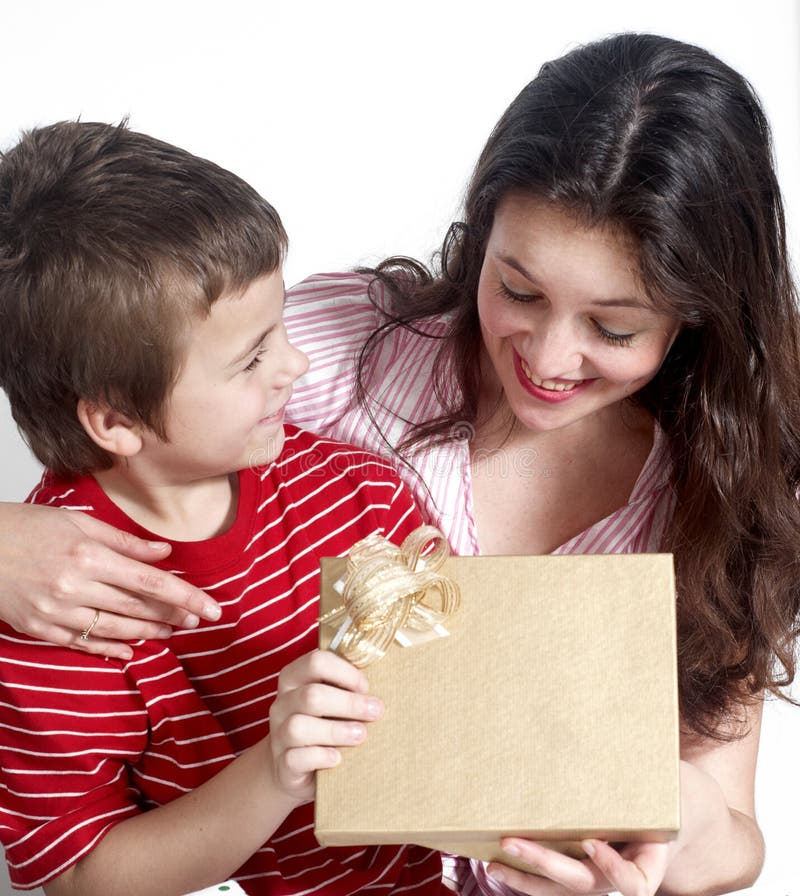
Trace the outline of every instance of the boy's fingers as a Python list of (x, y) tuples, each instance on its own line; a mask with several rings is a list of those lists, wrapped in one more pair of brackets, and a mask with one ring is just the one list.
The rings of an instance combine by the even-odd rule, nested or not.
[(285, 693), (284, 698), (275, 714), (275, 723), (280, 724), (285, 720), (295, 716), (323, 719), (338, 719), (365, 722), (376, 721), (383, 713), (383, 703), (378, 697), (357, 693), (319, 682), (314, 682)]
[(334, 747), (318, 745), (288, 749), (284, 755), (284, 764), (290, 773), (297, 776), (309, 774), (319, 769), (335, 767), (341, 761), (341, 753)]
[(288, 665), (281, 672), (279, 682), (279, 691), (290, 691), (314, 683), (323, 682), (348, 691), (364, 694), (368, 691), (368, 682), (364, 673), (338, 655), (326, 650), (314, 650)]
[(363, 722), (326, 719), (298, 714), (294, 714), (287, 719), (277, 732), (277, 740), (286, 751), (300, 747), (324, 746), (329, 747), (354, 746), (363, 742), (367, 735), (366, 726)]

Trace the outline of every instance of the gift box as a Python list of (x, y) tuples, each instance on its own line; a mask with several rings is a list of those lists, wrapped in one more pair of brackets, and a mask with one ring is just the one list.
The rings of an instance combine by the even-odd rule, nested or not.
[[(679, 829), (679, 730), (676, 663), (675, 591), (672, 555), (555, 555), (528, 557), (449, 557), (441, 570), (461, 588), (460, 608), (445, 624), (449, 635), (407, 647), (392, 643), (383, 658), (365, 668), (371, 691), (385, 701), (384, 718), (368, 727), (368, 739), (359, 747), (344, 749), (340, 765), (317, 773), (315, 834), (322, 845), (414, 843), (469, 857), (511, 863), (498, 846), (502, 835), (523, 836), (583, 857), (578, 842), (587, 837), (616, 841), (669, 840)], [(325, 558), (321, 570), (321, 613), (340, 606), (345, 559)], [(320, 625), (320, 646), (328, 647), (338, 626)]]

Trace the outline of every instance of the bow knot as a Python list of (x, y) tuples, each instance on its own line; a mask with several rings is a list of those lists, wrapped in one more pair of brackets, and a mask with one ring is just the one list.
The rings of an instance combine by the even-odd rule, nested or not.
[(356, 543), (348, 553), (346, 574), (342, 593), (343, 605), (320, 618), (320, 624), (342, 623), (329, 648), (361, 668), (383, 657), (391, 642), (396, 639), (405, 646), (414, 641), (413, 633), (448, 634), (442, 625), (458, 608), (461, 594), (457, 585), (438, 571), (451, 552), (444, 537), (434, 526), (422, 526), (412, 532), (399, 548), (380, 535), (372, 535)]

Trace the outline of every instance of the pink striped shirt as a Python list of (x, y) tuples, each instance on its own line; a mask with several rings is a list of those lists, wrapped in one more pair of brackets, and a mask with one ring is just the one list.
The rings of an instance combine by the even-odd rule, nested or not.
[[(371, 359), (368, 384), (376, 426), (354, 398), (356, 359), (368, 335), (386, 320), (380, 310), (389, 306), (384, 286), (376, 281), (371, 290), (375, 305), (368, 295), (369, 276), (347, 273), (314, 275), (296, 286), (288, 293), (285, 318), (290, 340), (309, 355), (312, 366), (297, 385), (288, 412), (289, 419), (307, 429), (369, 449), (395, 462), (400, 475), (411, 490), (425, 518), (447, 535), (453, 552), (462, 555), (480, 554), (473, 500), (468, 425), (456, 429), (447, 444), (418, 449), (409, 458), (411, 466), (400, 465), (389, 447), (400, 444), (414, 425), (435, 418), (444, 410), (431, 385), (435, 355), (449, 324), (446, 318), (415, 326), (433, 338), (400, 327), (390, 332)], [(659, 552), (674, 503), (667, 447), (662, 431), (656, 426), (654, 444), (626, 504), (558, 547), (553, 554), (638, 553)], [(502, 896), (516, 892), (488, 877), (483, 864), (445, 856), (445, 874), (464, 895)]]
[[(288, 293), (285, 317), (290, 340), (310, 356), (310, 370), (296, 386), (287, 414), (291, 421), (309, 430), (365, 448), (392, 460), (416, 499), (424, 517), (447, 535), (454, 553), (475, 556), (480, 550), (474, 512), (468, 426), (457, 428), (448, 444), (418, 449), (409, 457), (411, 467), (399, 463), (388, 446), (400, 444), (414, 425), (442, 414), (442, 407), (431, 385), (435, 354), (449, 323), (445, 319), (424, 324), (423, 330), (435, 338), (427, 338), (404, 328), (395, 329), (381, 344), (373, 358), (369, 373), (371, 409), (383, 436), (354, 398), (356, 358), (367, 336), (385, 320), (380, 309), (389, 303), (382, 284), (372, 286), (377, 308), (366, 293), (370, 277), (356, 274), (319, 274), (305, 280)], [(556, 549), (553, 553), (645, 553), (659, 551), (672, 508), (667, 447), (663, 435), (657, 427), (653, 447), (627, 503)]]

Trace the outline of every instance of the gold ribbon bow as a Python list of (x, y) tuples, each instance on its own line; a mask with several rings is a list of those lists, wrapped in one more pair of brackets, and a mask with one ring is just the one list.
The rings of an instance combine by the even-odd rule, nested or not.
[[(421, 526), (412, 532), (399, 548), (380, 535), (372, 535), (356, 543), (348, 554), (347, 570), (342, 594), (343, 606), (329, 612), (319, 619), (320, 624), (341, 624), (339, 631), (329, 647), (361, 669), (382, 657), (395, 637), (402, 643), (409, 643), (402, 631), (448, 633), (440, 627), (460, 606), (460, 591), (456, 584), (438, 571), (450, 553), (447, 541), (439, 530), (431, 526)], [(426, 554), (422, 554), (433, 541), (434, 549)]]

